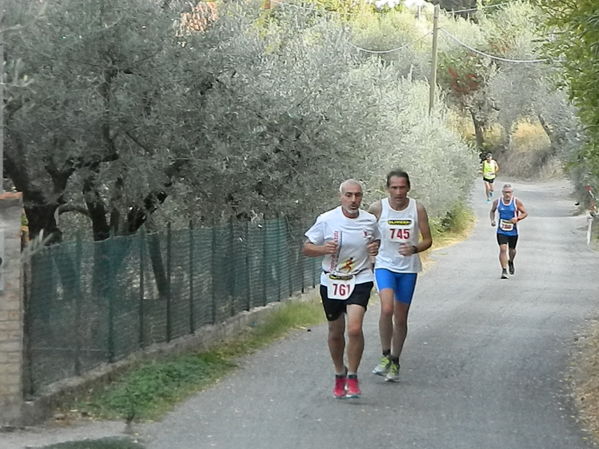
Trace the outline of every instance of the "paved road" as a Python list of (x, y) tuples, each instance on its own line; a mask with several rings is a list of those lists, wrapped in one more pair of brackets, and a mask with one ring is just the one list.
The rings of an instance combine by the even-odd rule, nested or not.
[[(599, 257), (585, 246), (585, 217), (574, 215), (573, 201), (568, 198), (570, 189), (566, 181), (540, 184), (514, 183), (516, 196), (524, 201), (530, 215), (521, 225), (516, 277), (501, 281), (494, 232), (487, 220), (489, 205), (482, 200), (482, 187), (475, 192), (473, 206), (480, 220), (469, 240), (434, 253), (432, 267), (421, 276), (410, 317), (410, 332), (402, 358), (401, 383), (389, 384), (368, 372), (378, 361), (377, 303), (368, 311), (365, 324), (366, 348), (361, 371), (362, 398), (357, 400), (334, 400), (331, 395), (332, 375), (326, 344), (326, 326), (299, 333), (243, 360), (241, 369), (209, 390), (192, 397), (159, 422), (137, 427), (147, 449), (280, 449), (346, 448), (491, 449), (589, 449), (593, 447), (575, 419), (573, 405), (565, 379), (576, 334), (584, 328), (588, 319), (597, 316), (597, 280)], [(18, 447), (16, 435), (10, 448)]]
[(469, 240), (435, 253), (433, 266), (420, 279), (410, 319), (410, 332), (402, 360), (401, 383), (391, 385), (368, 373), (378, 360), (377, 304), (368, 312), (365, 324), (367, 344), (360, 377), (364, 396), (358, 400), (334, 400), (331, 395), (332, 378), (324, 326), (293, 336), (244, 361), (243, 368), (214, 388), (190, 399), (159, 423), (142, 429), (142, 436), (149, 449), (217, 448), (221, 449), (336, 448), (505, 449), (572, 449), (592, 447), (573, 418), (573, 405), (564, 380), (576, 332), (596, 312), (598, 257), (585, 246), (585, 217), (575, 216), (567, 182), (540, 184), (515, 183), (515, 195), (526, 204), (530, 215), (522, 224), (515, 278), (500, 280), (495, 237), (487, 219), (489, 206), (477, 190), (473, 202), (479, 221)]

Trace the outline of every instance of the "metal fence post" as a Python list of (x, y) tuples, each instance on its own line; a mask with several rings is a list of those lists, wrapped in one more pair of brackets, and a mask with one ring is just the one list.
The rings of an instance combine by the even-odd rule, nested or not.
[(263, 298), (263, 306), (268, 303), (268, 296), (267, 285), (268, 287), (267, 278), (267, 272), (268, 266), (267, 262), (268, 246), (268, 220), (265, 220), (264, 223), (263, 241), (262, 268), (262, 277), (263, 293), (264, 291)]
[(170, 342), (172, 337), (172, 307), (171, 300), (172, 302), (171, 285), (171, 260), (172, 242), (171, 223), (168, 223), (167, 228), (167, 252), (166, 256), (167, 262), (167, 293), (166, 312), (167, 316), (166, 329), (166, 342)]
[(24, 351), (25, 365), (26, 369), (24, 379), (24, 389), (25, 397), (32, 398), (35, 392), (34, 383), (33, 356), (31, 337), (32, 328), (31, 322), (33, 321), (32, 302), (34, 297), (32, 293), (31, 284), (32, 280), (31, 263), (31, 258), (35, 257), (35, 255), (31, 255), (29, 260), (26, 259), (23, 269), (23, 287), (24, 309)]
[(216, 225), (213, 221), (212, 230), (212, 234), (211, 257), (211, 281), (212, 293), (211, 316), (211, 324), (216, 324), (216, 287), (215, 289), (216, 281), (216, 266), (215, 262), (216, 254)]
[[(230, 316), (234, 316), (237, 311), (236, 305), (237, 287), (237, 276), (235, 276), (235, 270), (231, 271), (227, 269), (227, 277), (233, 276), (232, 282), (229, 278), (227, 283), (228, 287), (228, 291), (230, 300)], [(228, 231), (229, 236), (228, 241), (228, 260), (237, 260), (236, 247), (234, 236), (234, 231), (233, 222), (232, 218), (229, 220)]]
[(288, 297), (291, 297), (293, 293), (293, 276), (292, 274), (293, 270), (292, 266), (293, 262), (292, 258), (290, 256), (289, 233), (289, 223), (286, 217), (283, 226), (283, 232), (285, 252), (287, 262), (288, 282)]
[(299, 259), (300, 263), (298, 264), (300, 268), (301, 272), (301, 294), (305, 293), (305, 257), (301, 253), (300, 251)]
[(249, 221), (245, 221), (245, 244), (246, 248), (245, 255), (246, 279), (246, 310), (250, 311), (251, 307), (251, 280), (250, 257), (251, 248), (250, 241), (250, 230)]
[(107, 252), (108, 252), (109, 267), (108, 271), (109, 275), (108, 298), (108, 343), (107, 341), (108, 349), (108, 362), (110, 363), (114, 362), (115, 358), (114, 324), (114, 315), (115, 289), (115, 265), (113, 261), (115, 251), (114, 250), (115, 240), (114, 236), (110, 236), (109, 238), (99, 244), (108, 244)]
[(189, 222), (189, 291), (189, 310), (190, 320), (189, 324), (191, 333), (195, 333), (195, 320), (194, 287), (194, 275), (195, 271), (194, 260), (194, 233), (193, 222), (191, 219)]
[(145, 326), (145, 307), (144, 303), (145, 289), (145, 240), (146, 234), (145, 227), (141, 227), (138, 238), (139, 242), (139, 268), (140, 272), (139, 277), (140, 286), (139, 291), (139, 327), (138, 344), (140, 348), (145, 347), (145, 334), (144, 330)]
[(82, 253), (82, 244), (81, 235), (78, 231), (76, 238), (75, 255), (76, 296), (75, 299), (75, 327), (76, 331), (74, 371), (77, 376), (81, 375), (81, 330), (82, 326), (81, 319), (81, 275)]
[(313, 258), (312, 261), (312, 288), (315, 288), (316, 284), (316, 273), (318, 258)]
[(277, 224), (276, 229), (276, 258), (275, 256), (277, 279), (277, 301), (281, 301), (282, 297), (282, 287), (281, 282), (282, 284), (281, 267), (282, 263), (281, 248), (281, 237), (280, 220), (281, 220), (280, 216), (277, 216), (276, 223)]

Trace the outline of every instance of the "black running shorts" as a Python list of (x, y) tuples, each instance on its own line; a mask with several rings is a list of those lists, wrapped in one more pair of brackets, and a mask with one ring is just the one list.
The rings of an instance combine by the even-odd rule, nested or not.
[(340, 300), (328, 299), (328, 290), (326, 286), (320, 285), (320, 293), (324, 310), (328, 321), (335, 321), (342, 314), (346, 312), (346, 306), (349, 304), (355, 304), (363, 306), (366, 311), (374, 283), (372, 282), (355, 284), (354, 290), (351, 295), (347, 300)]
[(497, 233), (497, 241), (499, 245), (507, 244), (509, 248), (514, 249), (516, 248), (516, 246), (518, 239), (518, 235), (507, 235), (499, 233)]

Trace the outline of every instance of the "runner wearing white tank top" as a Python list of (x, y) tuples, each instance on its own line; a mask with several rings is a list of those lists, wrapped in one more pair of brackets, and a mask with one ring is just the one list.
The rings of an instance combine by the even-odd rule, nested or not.
[(407, 318), (416, 283), (417, 275), (421, 270), (421, 263), (418, 253), (426, 250), (433, 244), (426, 211), (423, 206), (407, 196), (410, 189), (409, 175), (403, 170), (394, 170), (387, 175), (387, 184), (388, 198), (376, 202), (368, 210), (378, 218), (378, 225), (381, 236), (381, 245), (375, 263), (375, 277), (380, 299), (381, 309), (379, 328), (383, 357), (373, 371), (374, 374), (384, 376), (386, 381), (395, 382), (399, 380), (399, 360), (407, 333)]
[(375, 268), (384, 268), (393, 272), (400, 273), (416, 273), (420, 272), (422, 268), (420, 258), (417, 253), (413, 255), (405, 256), (401, 255), (400, 250), (402, 245), (414, 246), (418, 243), (419, 237), (418, 217), (416, 201), (407, 197), (408, 205), (404, 210), (396, 210), (391, 207), (389, 203), (389, 198), (381, 199), (381, 214), (378, 221), (379, 231), (382, 237), (381, 244), (376, 260)]

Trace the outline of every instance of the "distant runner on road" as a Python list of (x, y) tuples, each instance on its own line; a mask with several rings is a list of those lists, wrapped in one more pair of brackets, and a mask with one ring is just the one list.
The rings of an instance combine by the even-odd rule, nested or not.
[(499, 171), (499, 166), (497, 162), (492, 158), (492, 153), (487, 153), (486, 158), (482, 163), (482, 171), (483, 181), (485, 192), (485, 198), (488, 203), (491, 199), (494, 193), (494, 188), (493, 184), (496, 177)]
[[(303, 254), (312, 257), (323, 256), (320, 284), (320, 293), (324, 309), (328, 322), (328, 344), (335, 371), (335, 381), (333, 393), (336, 398), (358, 398), (361, 394), (357, 373), (364, 348), (363, 321), (373, 286), (374, 277), (370, 257), (377, 254), (380, 241), (376, 218), (372, 214), (360, 209), (363, 193), (361, 184), (357, 180), (349, 179), (340, 184), (340, 206), (320, 215), (313, 226), (304, 235), (308, 238), (303, 247)], [(344, 362), (346, 316), (347, 314), (347, 332), (348, 336), (347, 353), (347, 368)]]
[(515, 274), (514, 260), (516, 255), (516, 247), (518, 239), (518, 232), (517, 223), (528, 216), (522, 201), (513, 196), (513, 190), (511, 184), (504, 184), (502, 188), (502, 197), (494, 200), (490, 212), (491, 226), (495, 227), (497, 225), (496, 220), (497, 211), (499, 216), (499, 223), (497, 227), (497, 241), (499, 245), (499, 259), (501, 267), (501, 279), (508, 279), (508, 267), (510, 276)]
[(432, 241), (427, 212), (423, 206), (407, 196), (410, 189), (410, 178), (404, 170), (394, 170), (387, 175), (386, 186), (389, 197), (372, 204), (369, 211), (377, 217), (379, 230), (381, 237), (381, 245), (375, 263), (375, 273), (377, 288), (380, 297), (381, 311), (379, 322), (379, 328), (382, 351), (382, 358), (372, 372), (385, 377), (385, 381), (394, 382), (399, 381), (399, 360), (407, 334), (407, 318), (417, 279), (417, 273), (421, 271), (421, 262), (418, 253), (430, 248)]

